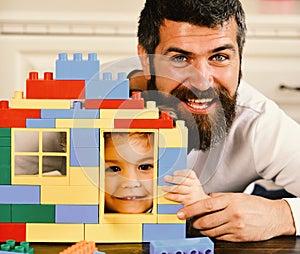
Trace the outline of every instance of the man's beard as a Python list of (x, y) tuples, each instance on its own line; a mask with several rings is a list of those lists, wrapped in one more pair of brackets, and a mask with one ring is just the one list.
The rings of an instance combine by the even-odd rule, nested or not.
[[(155, 87), (156, 91), (149, 92), (144, 93), (145, 100), (155, 100), (160, 110), (167, 110), (171, 111), (171, 116), (177, 120), (184, 120), (188, 130), (188, 150), (191, 151), (192, 149), (206, 151), (213, 148), (224, 139), (233, 123), (236, 113), (236, 94), (232, 97), (225, 88), (215, 88), (217, 89), (210, 88), (204, 91), (200, 91), (194, 88), (193, 91), (184, 85), (177, 86), (170, 94), (168, 94), (158, 91), (151, 81), (149, 88), (153, 89)], [(216, 107), (207, 114), (192, 114), (184, 104), (188, 99), (201, 99), (203, 98), (213, 98), (213, 102), (216, 102)]]

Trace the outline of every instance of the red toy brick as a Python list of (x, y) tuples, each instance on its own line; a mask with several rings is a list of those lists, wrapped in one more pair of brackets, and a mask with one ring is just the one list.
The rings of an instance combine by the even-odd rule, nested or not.
[(170, 116), (168, 111), (162, 111), (159, 119), (115, 119), (114, 122), (114, 128), (143, 129), (152, 129), (169, 128), (173, 128), (173, 120)]
[(26, 98), (29, 99), (84, 99), (85, 95), (85, 80), (53, 80), (53, 72), (44, 72), (44, 79), (38, 79), (38, 72), (30, 72), (29, 77), (26, 81)]
[(17, 242), (26, 241), (26, 224), (24, 223), (0, 223), (0, 242), (4, 242), (8, 239), (13, 239)]
[(0, 128), (25, 128), (26, 126), (26, 119), (29, 118), (40, 118), (41, 114), (41, 113), (40, 109), (21, 109), (9, 108), (9, 103), (7, 100), (3, 100), (1, 101), (0, 102)]
[(141, 92), (133, 92), (132, 95), (131, 99), (127, 100), (122, 99), (118, 99), (90, 100), (86, 100), (85, 103), (85, 108), (88, 109), (144, 109), (144, 100), (141, 96)]

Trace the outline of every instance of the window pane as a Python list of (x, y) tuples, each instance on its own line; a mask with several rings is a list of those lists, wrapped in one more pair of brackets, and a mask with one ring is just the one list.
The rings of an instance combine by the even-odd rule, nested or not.
[(43, 132), (42, 135), (42, 146), (43, 152), (65, 152), (66, 142), (66, 132)]
[(43, 156), (42, 163), (42, 169), (43, 175), (66, 175), (66, 157), (64, 156)]
[(38, 152), (39, 147), (38, 132), (24, 131), (16, 131), (15, 134), (15, 152)]
[(15, 175), (34, 175), (38, 174), (39, 162), (39, 157), (37, 156), (15, 156)]

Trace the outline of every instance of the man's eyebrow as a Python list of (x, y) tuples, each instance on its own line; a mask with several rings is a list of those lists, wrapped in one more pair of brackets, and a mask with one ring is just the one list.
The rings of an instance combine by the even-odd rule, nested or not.
[(236, 51), (236, 50), (232, 44), (225, 44), (225, 45), (218, 47), (212, 50), (212, 53), (216, 53), (224, 50), (230, 50), (235, 53)]
[(175, 47), (171, 47), (167, 49), (166, 49), (163, 54), (164, 55), (165, 55), (171, 52), (175, 52), (180, 53), (186, 55), (190, 55), (194, 53), (187, 51), (180, 48)]

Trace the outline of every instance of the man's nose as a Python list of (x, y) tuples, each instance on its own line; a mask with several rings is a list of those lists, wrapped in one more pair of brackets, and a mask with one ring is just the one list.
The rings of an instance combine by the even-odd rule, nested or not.
[(211, 67), (204, 61), (199, 61), (195, 63), (188, 66), (186, 79), (184, 83), (187, 87), (192, 88), (194, 88), (201, 91), (204, 91), (208, 89), (213, 86), (213, 76)]

